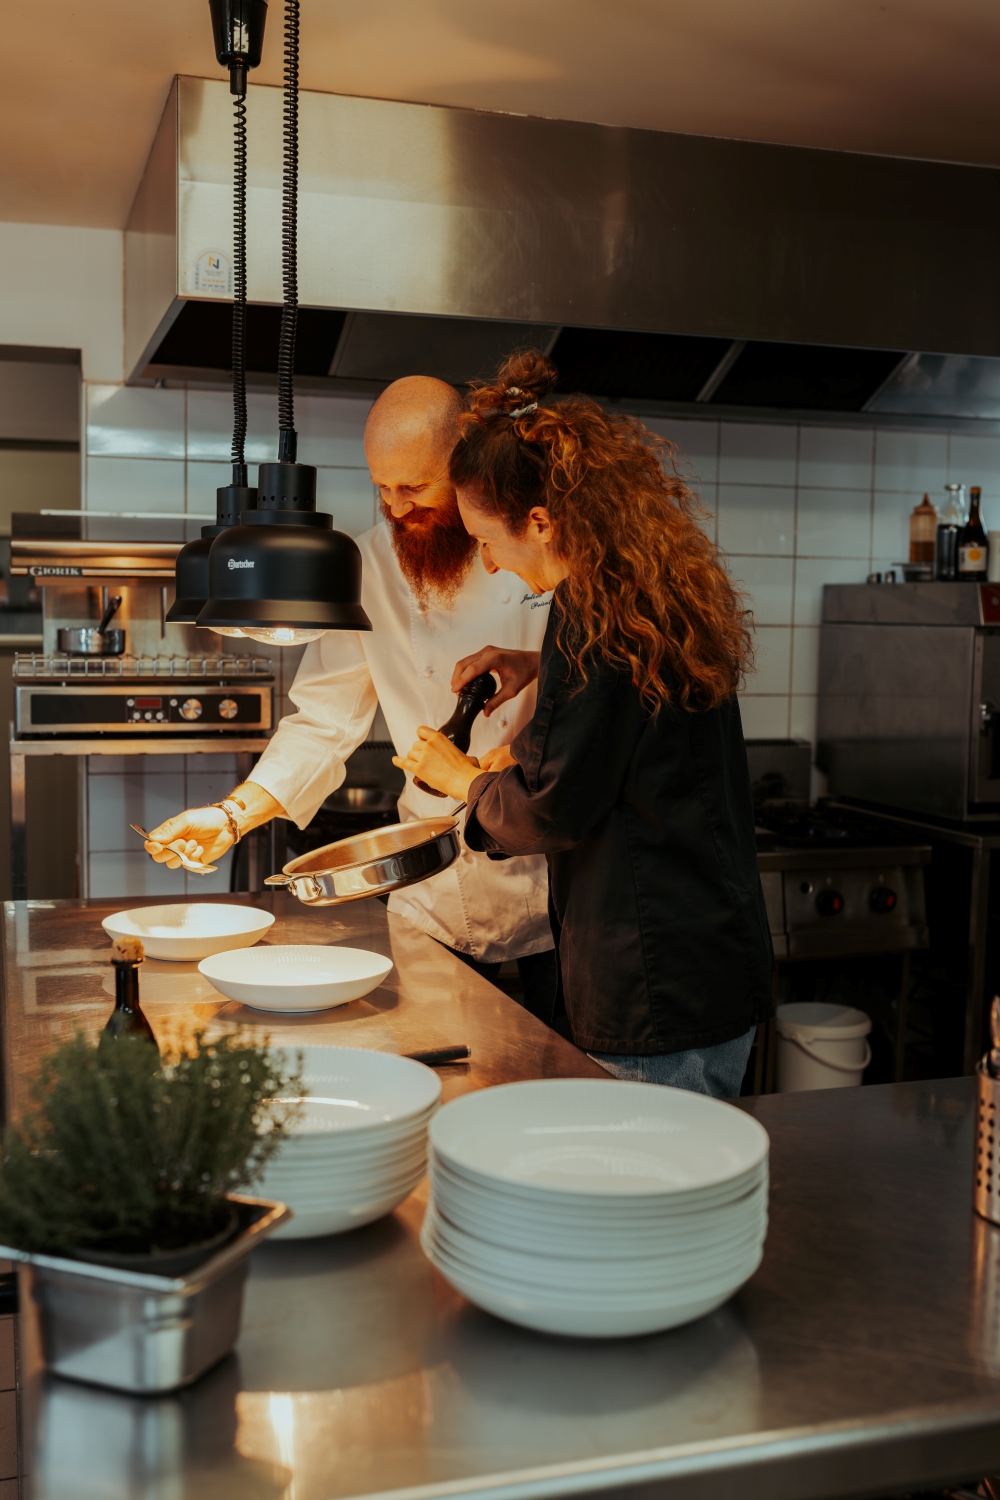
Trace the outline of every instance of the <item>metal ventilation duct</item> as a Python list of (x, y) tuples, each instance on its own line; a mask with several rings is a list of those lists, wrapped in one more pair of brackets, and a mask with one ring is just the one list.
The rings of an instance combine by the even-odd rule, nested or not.
[[(1000, 416), (1000, 288), (994, 247), (1000, 235), (1000, 175), (995, 169), (828, 152), (305, 92), (301, 98), (300, 294), (299, 376), (306, 388), (372, 388), (403, 373), (434, 373), (457, 383), (487, 373), (509, 349), (529, 342), (552, 351), (567, 386), (614, 398), (739, 408)], [(126, 357), (130, 379), (222, 380), (229, 363), (231, 275), (230, 99), (226, 83), (179, 77), (169, 97), (126, 232)], [(265, 382), (276, 367), (280, 266), (281, 91), (254, 85), (249, 98), (249, 370)]]

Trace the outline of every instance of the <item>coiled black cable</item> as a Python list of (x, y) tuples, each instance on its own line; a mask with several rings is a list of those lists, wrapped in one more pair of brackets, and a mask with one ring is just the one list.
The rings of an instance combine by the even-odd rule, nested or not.
[(295, 463), (297, 458), (297, 436), (294, 417), (294, 370), (298, 307), (297, 264), (298, 114), (299, 38), (299, 0), (285, 0), (285, 42), (284, 61), (282, 235), (283, 304), (280, 329), (278, 362), (279, 462)]
[(245, 459), (245, 444), (247, 428), (246, 371), (246, 313), (247, 291), (246, 262), (246, 194), (247, 170), (246, 95), (242, 93), (234, 97), (234, 263), (232, 353), (234, 419), (231, 458), (234, 468), (233, 485), (246, 486)]

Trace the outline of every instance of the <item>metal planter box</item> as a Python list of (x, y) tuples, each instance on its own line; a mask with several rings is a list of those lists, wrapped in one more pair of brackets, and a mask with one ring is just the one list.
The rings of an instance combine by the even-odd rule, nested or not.
[(157, 1394), (190, 1384), (230, 1352), (239, 1333), (248, 1253), (292, 1215), (284, 1204), (232, 1194), (240, 1219), (240, 1234), (223, 1249), (187, 1275), (173, 1278), (111, 1268), (66, 1258), (30, 1254), (10, 1247), (0, 1247), (0, 1257), (21, 1263), (21, 1306), (26, 1307), (29, 1293), (37, 1309), (46, 1367), (61, 1376), (135, 1394)]

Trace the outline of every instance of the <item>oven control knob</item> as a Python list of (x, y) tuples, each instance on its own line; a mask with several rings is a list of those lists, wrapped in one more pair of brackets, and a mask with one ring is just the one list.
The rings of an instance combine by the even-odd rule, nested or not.
[(196, 698), (187, 698), (181, 705), (180, 710), (180, 714), (183, 719), (187, 721), (192, 721), (197, 719), (201, 716), (203, 709), (201, 701)]
[(219, 711), (220, 717), (227, 720), (231, 720), (237, 716), (238, 710), (238, 704), (234, 699), (226, 697), (219, 704)]
[(815, 902), (816, 908), (820, 915), (826, 917), (838, 915), (843, 911), (844, 899), (840, 893), (831, 888), (824, 888), (817, 894)]
[(869, 906), (874, 913), (881, 914), (893, 912), (898, 904), (898, 898), (896, 892), (887, 886), (877, 886), (871, 890), (869, 898)]

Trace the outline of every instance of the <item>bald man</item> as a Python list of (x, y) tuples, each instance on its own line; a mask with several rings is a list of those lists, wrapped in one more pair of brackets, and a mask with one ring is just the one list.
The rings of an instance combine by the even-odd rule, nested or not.
[[(457, 391), (440, 380), (416, 376), (393, 382), (374, 404), (365, 425), (365, 454), (382, 502), (383, 522), (357, 539), (363, 560), (362, 604), (373, 625), (372, 633), (330, 631), (306, 648), (290, 694), (298, 711), (282, 720), (252, 774), (227, 800), (227, 808), (193, 808), (158, 826), (146, 847), (154, 858), (175, 868), (178, 855), (165, 846), (180, 839), (212, 862), (233, 843), (232, 818), (241, 834), (279, 815), (304, 828), (345, 777), (345, 761), (367, 735), (378, 704), (382, 707), (397, 754), (405, 754), (417, 737), (417, 725), (445, 723), (456, 706), (450, 683), (455, 663), (487, 646), (539, 651), (551, 596), (535, 596), (510, 572), (487, 573), (476, 558), (476, 544), (463, 527), (448, 470), (463, 403)], [(555, 1000), (555, 964), (547, 911), (547, 873), (544, 858), (518, 858), (496, 862), (464, 847), (449, 870), (390, 896), (389, 907), (494, 980), (504, 959), (518, 959), (528, 1009), (549, 1021)], [(470, 753), (481, 758), (509, 743), (534, 713), (534, 685), (475, 722)], [(398, 802), (401, 821), (440, 815), (456, 804), (419, 791), (409, 777)]]

